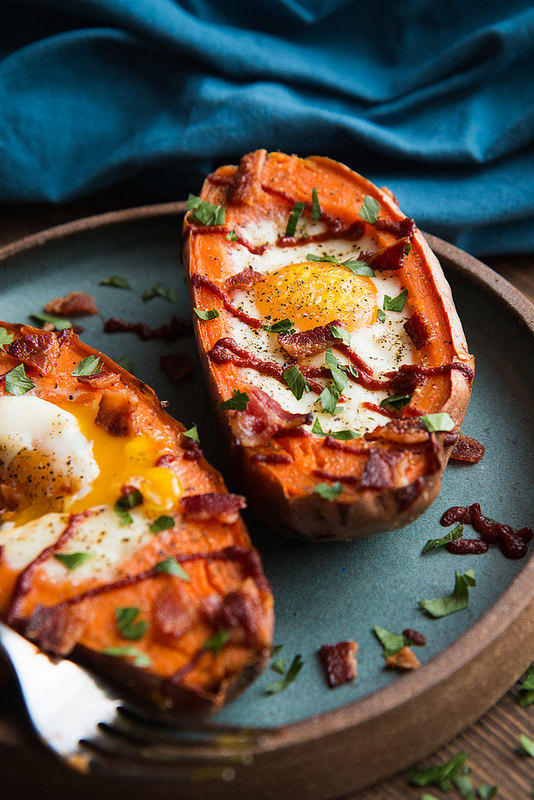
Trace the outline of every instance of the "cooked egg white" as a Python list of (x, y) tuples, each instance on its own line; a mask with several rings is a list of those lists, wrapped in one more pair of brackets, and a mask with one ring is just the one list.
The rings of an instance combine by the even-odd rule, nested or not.
[[(266, 276), (266, 281), (257, 283), (252, 290), (235, 292), (231, 300), (250, 315), (261, 318), (264, 324), (271, 324), (289, 317), (297, 331), (303, 331), (338, 320), (350, 338), (350, 346), (373, 370), (373, 377), (380, 378), (385, 372), (398, 369), (401, 364), (413, 363), (414, 355), (413, 345), (403, 326), (409, 316), (407, 306), (400, 312), (387, 311), (385, 322), (378, 321), (377, 310), (383, 308), (385, 295), (395, 298), (403, 289), (402, 283), (394, 274), (387, 277), (378, 271), (374, 277), (356, 276), (347, 268), (333, 263), (307, 260), (308, 253), (323, 257), (332, 256), (339, 262), (356, 258), (363, 251), (377, 252), (378, 246), (372, 237), (366, 236), (356, 242), (339, 239), (293, 247), (270, 247), (260, 255), (251, 254), (247, 248), (237, 245), (232, 248), (232, 271), (235, 275), (249, 266)], [(363, 401), (379, 405), (388, 392), (368, 390), (349, 380), (343, 392), (344, 402), (341, 409), (333, 415), (323, 412), (316, 394), (307, 391), (299, 401), (288, 388), (275, 379), (250, 369), (243, 371), (244, 379), (264, 390), (290, 412), (313, 413), (318, 419), (324, 431), (352, 430), (360, 434), (388, 421), (386, 416), (362, 407)], [(253, 328), (233, 317), (231, 335), (240, 346), (261, 359), (286, 364), (289, 356), (278, 346), (277, 334)], [(274, 222), (262, 221), (260, 229), (243, 229), (239, 232), (252, 244), (268, 243), (273, 245), (282, 231), (277, 231)], [(301, 220), (298, 235), (306, 231), (310, 235), (325, 231), (324, 223)], [(302, 361), (307, 366), (324, 366), (326, 357), (323, 353)], [(334, 349), (339, 364), (347, 364), (349, 359)]]

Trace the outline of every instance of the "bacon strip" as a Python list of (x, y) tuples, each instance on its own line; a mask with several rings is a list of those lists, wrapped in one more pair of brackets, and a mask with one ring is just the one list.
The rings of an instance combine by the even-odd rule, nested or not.
[(403, 326), (415, 346), (418, 350), (429, 343), (432, 339), (434, 334), (428, 320), (419, 311), (415, 311), (410, 318), (405, 322)]
[(59, 352), (59, 345), (56, 337), (53, 333), (45, 332), (38, 334), (26, 332), (28, 330), (23, 327), (20, 332), (23, 338), (16, 339), (5, 347), (6, 352), (12, 357), (37, 370), (44, 375), (48, 374), (55, 368), (56, 362)]
[(370, 260), (369, 264), (375, 271), (392, 270), (396, 270), (402, 267), (404, 259), (409, 248), (410, 242), (409, 237), (404, 237), (375, 253)]
[(51, 314), (72, 316), (93, 315), (98, 313), (94, 298), (86, 292), (76, 291), (72, 291), (64, 296), (56, 298), (45, 305), (45, 312)]
[(375, 229), (379, 231), (390, 233), (394, 235), (402, 237), (411, 236), (416, 232), (416, 225), (414, 220), (408, 217), (405, 217), (401, 220), (377, 219), (374, 225)]
[(221, 300), (225, 309), (233, 315), (253, 328), (258, 328), (262, 325), (261, 320), (251, 317), (243, 311), (232, 304), (228, 299), (223, 289), (210, 279), (198, 273), (194, 273), (191, 279), (191, 285), (196, 288), (205, 288)]
[(246, 290), (251, 288), (257, 283), (262, 282), (266, 280), (265, 276), (261, 273), (256, 271), (250, 265), (239, 273), (231, 276), (225, 280), (224, 285), (226, 290), (230, 292), (236, 290)]
[(320, 649), (320, 655), (325, 669), (328, 682), (330, 687), (334, 688), (345, 683), (352, 681), (357, 677), (357, 670), (356, 653), (358, 649), (358, 645), (352, 640), (338, 642), (336, 645), (323, 645)]
[(258, 196), (262, 194), (261, 179), (261, 175), (267, 154), (266, 150), (261, 149), (245, 155), (241, 158), (239, 166), (231, 184), (228, 189), (227, 194), (228, 202), (253, 206), (257, 202)]
[(196, 495), (189, 495), (181, 498), (180, 505), (183, 512), (190, 519), (206, 521), (213, 519), (217, 519), (225, 523), (230, 524), (236, 522), (239, 516), (238, 512), (246, 507), (246, 499), (240, 495), (225, 493), (207, 493)]
[(246, 410), (237, 411), (230, 423), (234, 435), (238, 441), (246, 446), (252, 446), (264, 443), (277, 433), (300, 427), (304, 424), (309, 424), (312, 420), (312, 414), (295, 414), (285, 411), (278, 402), (261, 389), (251, 389), (249, 393), (249, 401)]

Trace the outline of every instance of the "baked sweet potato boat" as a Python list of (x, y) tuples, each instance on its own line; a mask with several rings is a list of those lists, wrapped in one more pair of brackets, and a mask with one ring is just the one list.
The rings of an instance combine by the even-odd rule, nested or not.
[(470, 396), (474, 367), (442, 268), (413, 221), (402, 213), (392, 195), (336, 161), (321, 157), (302, 158), (258, 150), (243, 157), (239, 166), (223, 166), (205, 180), (200, 197), (190, 196), (184, 227), (184, 259), (188, 267), (198, 345), (214, 406), (218, 411), (248, 504), (266, 523), (285, 532), (319, 540), (360, 537), (406, 525), (422, 513), (437, 496), (443, 472), (460, 428)]
[(270, 654), (273, 622), (272, 594), (239, 513), (245, 498), (228, 493), (221, 477), (204, 459), (193, 429), (188, 432), (165, 412), (153, 391), (99, 352), (80, 342), (72, 330), (46, 332), (22, 325), (0, 323), (0, 614), (7, 622), (49, 652), (87, 659), (104, 672), (119, 679), (146, 701), (179, 714), (212, 712), (237, 695), (265, 666)]

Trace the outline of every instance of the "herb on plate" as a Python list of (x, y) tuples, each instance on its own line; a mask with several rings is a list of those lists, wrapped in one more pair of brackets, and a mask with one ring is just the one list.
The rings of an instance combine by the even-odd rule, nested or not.
[(155, 567), (156, 571), (162, 573), (176, 576), (187, 582), (191, 582), (191, 578), (176, 559), (170, 556), (169, 556), (156, 564)]
[(223, 646), (227, 643), (230, 638), (230, 631), (226, 630), (218, 630), (214, 635), (204, 642), (202, 646), (202, 650), (211, 650), (216, 657)]
[(287, 689), (289, 685), (295, 681), (304, 663), (304, 662), (300, 654), (297, 654), (293, 659), (285, 675), (281, 679), (270, 684), (264, 690), (266, 694), (272, 695), (277, 694)]
[(385, 408), (389, 406), (394, 407), (392, 408), (400, 409), (409, 404), (411, 399), (411, 395), (407, 394), (400, 394), (387, 397), (380, 402), (380, 406)]
[(422, 551), (422, 554), (438, 548), (440, 548), (461, 537), (463, 533), (463, 525), (459, 524), (451, 531), (442, 537), (428, 540), (425, 545)]
[(134, 666), (141, 668), (150, 667), (152, 662), (149, 656), (135, 647), (130, 645), (128, 646), (117, 646), (109, 647), (103, 650), (103, 654), (116, 657), (129, 657), (133, 659)]
[(468, 608), (469, 594), (469, 587), (477, 586), (474, 571), (471, 569), (462, 575), (455, 572), (455, 584), (453, 592), (445, 597), (419, 601), (418, 605), (424, 609), (428, 614), (434, 618), (440, 618), (462, 610)]
[(139, 490), (135, 489), (135, 490), (121, 496), (114, 505), (114, 510), (119, 519), (119, 524), (122, 526), (133, 523), (133, 520), (129, 512), (129, 510), (143, 503), (143, 496)]
[(195, 307), (194, 310), (197, 316), (202, 320), (207, 321), (215, 319), (219, 317), (219, 312), (215, 308), (207, 310), (203, 310)]
[(124, 289), (127, 290), (131, 290), (131, 287), (128, 281), (123, 277), (119, 275), (112, 275), (99, 281), (99, 285), (101, 285)]
[(316, 187), (312, 187), (312, 220), (320, 220), (322, 215)]
[(386, 658), (399, 652), (404, 646), (409, 646), (412, 641), (402, 634), (396, 634), (389, 631), (378, 626), (373, 626), (373, 632), (383, 647), (382, 657)]
[(183, 435), (197, 442), (198, 443), (200, 443), (200, 441), (198, 429), (197, 425), (193, 425), (191, 428), (183, 432)]
[(420, 420), (429, 432), (447, 432), (452, 430), (455, 425), (449, 414), (446, 411), (441, 413), (427, 414), (420, 417)]
[(146, 302), (155, 297), (160, 297), (170, 302), (174, 303), (177, 298), (176, 290), (172, 288), (167, 289), (159, 282), (150, 289), (142, 293), (142, 300)]
[(285, 232), (285, 236), (292, 237), (295, 235), (297, 225), (299, 220), (303, 213), (305, 207), (305, 203), (299, 201), (295, 203), (293, 208), (289, 216)]
[(149, 527), (149, 529), (152, 533), (156, 534), (162, 531), (170, 529), (174, 527), (175, 523), (175, 519), (171, 516), (166, 515), (162, 515), (155, 520)]
[(47, 323), (54, 326), (57, 331), (67, 329), (73, 328), (72, 322), (68, 319), (45, 313), (31, 313), (30, 317), (40, 322)]
[(14, 339), (14, 334), (8, 334), (6, 329), (4, 327), (0, 327), (0, 350), (5, 351), (5, 345), (11, 344)]
[(285, 334), (291, 334), (295, 332), (292, 321), (288, 317), (271, 325), (262, 325), (262, 329), (268, 332), (278, 333)]
[(393, 298), (388, 295), (384, 295), (383, 307), (384, 311), (388, 311), (401, 312), (404, 308), (406, 300), (408, 294), (408, 290), (404, 289), (400, 294)]
[(336, 481), (334, 484), (330, 485), (331, 484), (322, 483), (315, 486), (313, 491), (317, 494), (323, 499), (330, 501), (334, 500), (337, 497), (341, 494), (343, 488), (340, 482)]

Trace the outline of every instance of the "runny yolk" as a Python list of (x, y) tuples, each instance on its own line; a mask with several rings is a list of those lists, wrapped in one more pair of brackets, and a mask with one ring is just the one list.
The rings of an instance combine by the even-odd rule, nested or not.
[(266, 280), (258, 283), (254, 287), (256, 304), (262, 316), (268, 318), (274, 322), (289, 318), (298, 330), (307, 330), (336, 320), (340, 321), (347, 330), (351, 331), (360, 327), (372, 325), (376, 320), (377, 307), (375, 286), (369, 277), (355, 275), (347, 268), (334, 263), (305, 261), (283, 267), (267, 275)]

